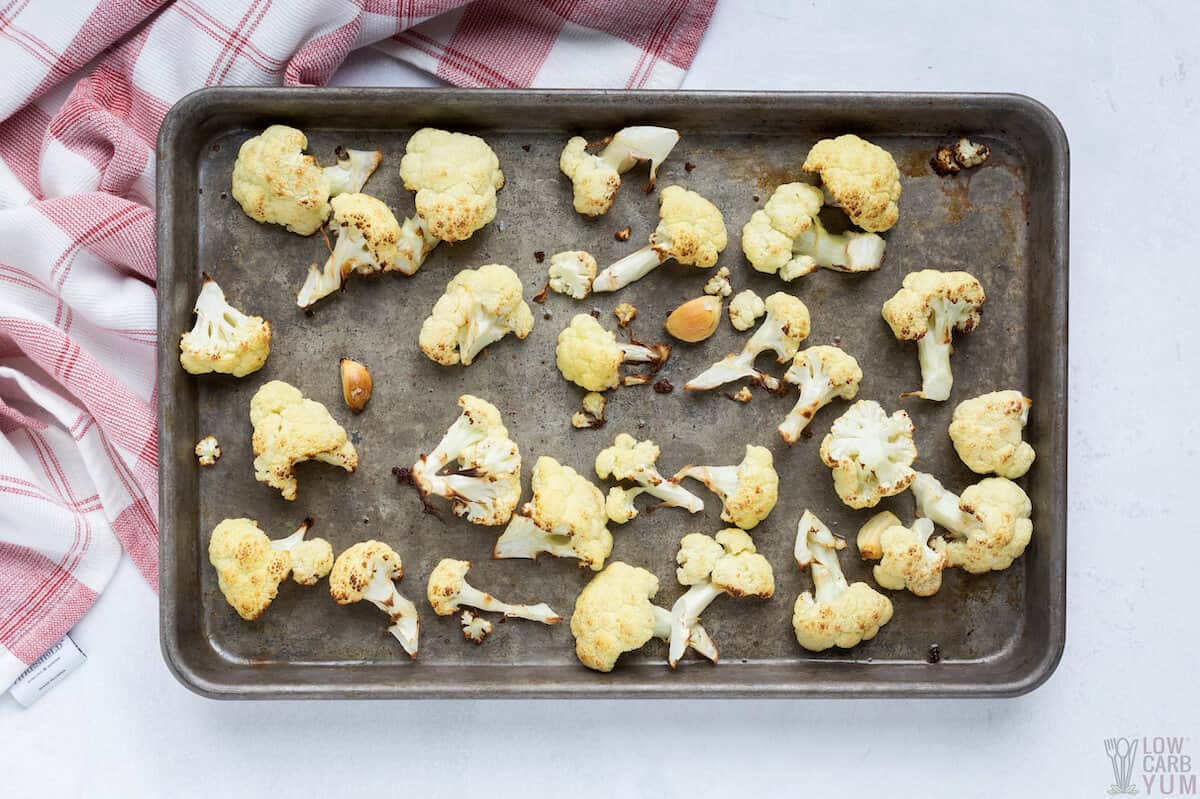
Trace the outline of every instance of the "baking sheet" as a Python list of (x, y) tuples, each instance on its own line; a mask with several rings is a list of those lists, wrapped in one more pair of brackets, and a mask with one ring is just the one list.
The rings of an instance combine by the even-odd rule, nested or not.
[[(159, 148), (160, 430), (163, 650), (169, 666), (193, 690), (218, 697), (1009, 695), (1031, 690), (1054, 670), (1064, 639), (1066, 414), (1067, 157), (1065, 137), (1050, 112), (1017, 96), (614, 92), (513, 92), (376, 89), (300, 90), (213, 89), (184, 98), (164, 122)], [(499, 261), (518, 271), (530, 299), (546, 281), (535, 254), (587, 248), (603, 265), (643, 244), (656, 222), (656, 198), (643, 193), (644, 167), (628, 174), (609, 215), (590, 221), (572, 211), (570, 184), (556, 166), (562, 145), (575, 131), (594, 139), (632, 122), (678, 127), (683, 139), (659, 172), (659, 187), (678, 183), (711, 199), (724, 212), (730, 243), (719, 263), (730, 268), (735, 290), (790, 291), (805, 301), (813, 318), (809, 344), (837, 343), (858, 358), (865, 372), (859, 396), (909, 411), (917, 428), (918, 465), (958, 492), (976, 478), (960, 463), (945, 432), (955, 403), (988, 390), (1017, 387), (1035, 400), (1027, 435), (1039, 457), (1023, 484), (1034, 502), (1035, 541), (1007, 572), (977, 576), (950, 569), (936, 598), (889, 592), (896, 614), (875, 639), (852, 650), (810, 654), (796, 644), (790, 622), (794, 597), (812, 584), (791, 559), (797, 521), (807, 507), (851, 542), (842, 558), (849, 579), (871, 579), (852, 538), (870, 512), (843, 507), (817, 454), (820, 439), (847, 404), (839, 402), (817, 414), (810, 437), (788, 448), (774, 430), (797, 396), (776, 399), (760, 389), (746, 406), (715, 393), (684, 393), (681, 384), (745, 340), (726, 323), (701, 345), (678, 344), (660, 375), (677, 387), (670, 395), (635, 386), (613, 394), (603, 430), (576, 431), (568, 423), (583, 393), (554, 369), (554, 339), (574, 313), (598, 310), (603, 325), (615, 329), (612, 307), (630, 301), (640, 310), (632, 329), (641, 340), (662, 340), (661, 321), (679, 302), (699, 295), (711, 272), (670, 264), (620, 292), (575, 301), (551, 292), (527, 341), (506, 338), (470, 367), (439, 368), (416, 349), (419, 324), (456, 271)], [(436, 617), (424, 599), (426, 577), (442, 556), (472, 560), (471, 583), (513, 602), (546, 601), (568, 618), (576, 595), (592, 574), (570, 560), (492, 561), (490, 549), (500, 530), (425, 515), (414, 489), (398, 484), (390, 471), (432, 448), (459, 412), (454, 398), (468, 391), (498, 405), (524, 457), (524, 488), (537, 455), (548, 454), (592, 477), (593, 455), (623, 431), (659, 442), (666, 475), (689, 463), (736, 464), (747, 442), (770, 447), (781, 478), (779, 505), (751, 534), (775, 568), (777, 591), (772, 600), (718, 598), (703, 617), (722, 653), (719, 666), (689, 656), (675, 673), (666, 668), (664, 642), (627, 654), (609, 676), (585, 670), (575, 659), (569, 626), (507, 621), (479, 648), (463, 639), (455, 617)], [(365, 189), (405, 216), (414, 212), (397, 170), (405, 143), (417, 126), (432, 125), (481, 134), (497, 152), (506, 177), (496, 220), (465, 243), (438, 247), (417, 275), (358, 278), (307, 316), (293, 302), (308, 263), (325, 258), (324, 242), (251, 221), (228, 194), (232, 165), (241, 142), (273, 121), (296, 125), (309, 134), (309, 150), (328, 164), (336, 145), (381, 149), (384, 161)], [(788, 284), (753, 271), (740, 251), (740, 228), (779, 183), (808, 179), (798, 167), (815, 139), (850, 130), (865, 135), (893, 152), (902, 171), (901, 222), (890, 232), (884, 268), (857, 277), (824, 271)], [(386, 618), (371, 605), (336, 606), (323, 583), (309, 589), (287, 582), (262, 620), (246, 624), (223, 602), (206, 555), (208, 535), (222, 517), (254, 517), (275, 538), (309, 515), (338, 552), (360, 539), (381, 538), (401, 552), (407, 573), (399, 589), (419, 604), (422, 618), (420, 658), (413, 663), (385, 630)], [(915, 346), (895, 341), (878, 311), (907, 272), (923, 268), (968, 269), (982, 281), (989, 298), (979, 330), (956, 339), (954, 395), (946, 404), (897, 397), (921, 384)], [(301, 464), (296, 502), (253, 480), (248, 406), (255, 389), (270, 379), (285, 379), (325, 406), (351, 432), (361, 465), (352, 476), (327, 465)], [(178, 367), (177, 335), (188, 327), (202, 269), (215, 276), (235, 306), (270, 319), (276, 331), (266, 368), (244, 379), (187, 375)], [(674, 579), (674, 554), (682, 534), (721, 530), (719, 499), (692, 483), (707, 505), (700, 515), (669, 508), (614, 527), (613, 558), (648, 568), (660, 578), (659, 604), (668, 607), (683, 590)], [(936, 177), (926, 163), (935, 146), (962, 132), (990, 144), (994, 155), (982, 168), (950, 178)], [(353, 416), (341, 402), (337, 360), (346, 355), (366, 362), (375, 378), (375, 395), (365, 413)], [(218, 437), (224, 456), (212, 469), (199, 469), (190, 448), (204, 434)], [(911, 519), (912, 499), (905, 493), (880, 505)], [(628, 243), (613, 237), (626, 224), (633, 229)]]

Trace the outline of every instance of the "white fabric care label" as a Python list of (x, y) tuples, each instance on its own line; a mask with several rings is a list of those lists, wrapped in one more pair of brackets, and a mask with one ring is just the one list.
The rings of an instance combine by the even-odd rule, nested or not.
[(29, 707), (48, 692), (68, 675), (86, 661), (86, 656), (68, 635), (61, 640), (26, 669), (11, 686), (10, 693), (17, 702), (25, 707)]

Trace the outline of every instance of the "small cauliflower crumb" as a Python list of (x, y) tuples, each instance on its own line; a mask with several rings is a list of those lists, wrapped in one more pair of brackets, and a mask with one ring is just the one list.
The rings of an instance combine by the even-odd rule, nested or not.
[(751, 401), (753, 397), (752, 393), (749, 387), (743, 386), (739, 391), (733, 394), (729, 395), (731, 399), (741, 403), (747, 403)]
[(716, 274), (707, 281), (704, 287), (704, 293), (710, 295), (724, 297), (728, 297), (732, 292), (732, 286), (729, 280), (730, 271), (725, 267), (721, 267)]
[(604, 414), (607, 402), (607, 398), (601, 393), (592, 391), (584, 395), (582, 402), (582, 411), (575, 413), (572, 417), (572, 426), (578, 429), (597, 429), (603, 427), (606, 422)]
[(737, 294), (731, 301), (728, 312), (732, 326), (739, 331), (746, 331), (753, 327), (756, 323), (766, 312), (765, 302), (754, 291), (747, 289)]
[(954, 158), (963, 168), (974, 168), (985, 162), (990, 156), (990, 146), (974, 142), (963, 136), (953, 147)]
[(629, 303), (622, 303), (616, 306), (613, 312), (618, 321), (619, 328), (626, 328), (636, 318), (638, 311), (636, 307)]
[(210, 435), (202, 439), (195, 445), (194, 452), (201, 466), (212, 466), (221, 455), (221, 451), (217, 439)]
[(478, 645), (482, 643), (493, 630), (493, 626), (491, 622), (475, 614), (468, 610), (464, 610), (461, 615), (460, 620), (462, 626), (464, 637)]

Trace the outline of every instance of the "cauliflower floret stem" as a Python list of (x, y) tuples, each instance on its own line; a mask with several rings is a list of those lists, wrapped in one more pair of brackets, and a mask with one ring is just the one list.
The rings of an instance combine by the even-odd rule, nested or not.
[(724, 592), (708, 580), (690, 587), (675, 603), (671, 610), (671, 627), (668, 660), (669, 665), (674, 668), (689, 644), (692, 637), (692, 632), (704, 610), (719, 596)]
[(831, 269), (856, 272), (874, 270), (881, 267), (885, 246), (884, 238), (872, 233), (865, 234), (849, 231), (839, 234), (828, 233), (819, 220), (815, 219), (812, 227), (796, 238), (793, 247), (794, 254), (813, 258), (817, 265)]
[(381, 161), (381, 153), (377, 151), (368, 151), (339, 148), (338, 154), (339, 158), (338, 163), (323, 170), (330, 182), (330, 197), (345, 193), (358, 193)]
[(930, 474), (918, 472), (911, 486), (916, 503), (916, 516), (928, 519), (957, 537), (967, 537), (972, 530), (981, 526), (979, 520), (960, 509), (959, 496), (945, 489), (939, 481)]
[(496, 599), (490, 594), (481, 591), (464, 582), (455, 601), (459, 605), (465, 605), (488, 611), (503, 613), (506, 617), (519, 618), (540, 622), (546, 624), (554, 624), (561, 620), (560, 616), (544, 602), (534, 605), (514, 605), (502, 602)]
[(727, 356), (685, 384), (685, 390), (710, 390), (730, 382), (745, 378), (752, 378), (770, 392), (781, 391), (782, 385), (778, 378), (755, 369), (754, 361), (758, 353), (750, 349), (754, 343), (753, 338), (741, 353)]
[(205, 274), (205, 280), (194, 307), (197, 318), (195, 329), (203, 327), (207, 337), (226, 344), (235, 336), (238, 326), (249, 323), (249, 318), (228, 303), (218, 284)]
[(376, 569), (372, 579), (363, 593), (363, 597), (389, 616), (392, 622), (388, 629), (411, 657), (415, 658), (418, 652), (419, 616), (415, 604), (400, 594), (384, 569)]
[(800, 522), (794, 549), (794, 557), (801, 568), (810, 567), (815, 588), (814, 597), (818, 604), (831, 604), (849, 587), (841, 567), (836, 551), (845, 547), (845, 541), (835, 537), (825, 525), (806, 511)]
[(834, 394), (832, 383), (826, 375), (819, 373), (817, 377), (805, 381), (800, 387), (800, 398), (777, 429), (785, 441), (792, 443), (798, 440), (801, 434), (810, 422), (817, 411), (832, 401)]
[(919, 361), (922, 377), (922, 389), (919, 395), (925, 399), (943, 401), (950, 397), (953, 379), (951, 367), (951, 352), (950, 333), (948, 329), (943, 333), (939, 325), (939, 329), (931, 329), (917, 341)]
[(688, 466), (675, 475), (674, 479), (679, 480), (685, 477), (689, 477), (700, 481), (723, 500), (736, 493), (738, 485), (738, 465), (717, 467), (705, 466)]
[(652, 246), (648, 245), (613, 263), (598, 275), (592, 285), (593, 292), (613, 292), (640, 279), (648, 274), (665, 261)]
[(275, 539), (270, 541), (271, 547), (276, 550), (286, 550), (290, 552), (298, 545), (303, 542), (306, 534), (312, 524), (312, 519), (305, 519), (301, 524), (298, 529), (291, 534), (281, 539)]
[(504, 532), (497, 540), (493, 550), (493, 558), (512, 558), (535, 559), (539, 554), (547, 553), (555, 557), (566, 558), (578, 558), (577, 554), (571, 546), (570, 536), (551, 534), (537, 526), (529, 517), (515, 514)]
[[(699, 623), (695, 623), (687, 629), (688, 635), (684, 648), (690, 647), (704, 657), (714, 662), (718, 659), (719, 654), (716, 646), (704, 628)], [(652, 605), (655, 625), (653, 632), (654, 637), (671, 642), (675, 618), (671, 612), (657, 605)]]

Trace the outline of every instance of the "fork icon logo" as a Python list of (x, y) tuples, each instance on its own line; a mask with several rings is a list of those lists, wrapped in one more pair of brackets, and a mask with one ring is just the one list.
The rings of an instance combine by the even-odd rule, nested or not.
[(1106, 753), (1111, 761), (1114, 781), (1108, 790), (1109, 795), (1128, 794), (1132, 795), (1138, 793), (1137, 787), (1132, 783), (1133, 769), (1139, 743), (1137, 739), (1130, 740), (1126, 737), (1105, 739), (1104, 744)]

